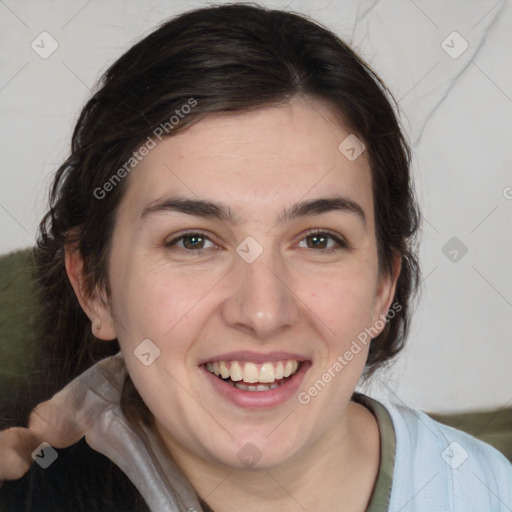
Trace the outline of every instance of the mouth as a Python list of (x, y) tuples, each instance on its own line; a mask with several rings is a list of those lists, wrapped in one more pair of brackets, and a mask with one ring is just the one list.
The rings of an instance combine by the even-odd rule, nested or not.
[(242, 391), (259, 392), (267, 392), (276, 389), (290, 381), (301, 369), (303, 362), (292, 359), (277, 361), (269, 361), (258, 364), (251, 362), (238, 361), (240, 360), (207, 362), (204, 366), (207, 371), (219, 379), (237, 389)]
[(206, 357), (197, 363), (202, 373), (209, 385), (208, 389), (212, 391), (215, 396), (223, 399), (240, 408), (252, 410), (269, 410), (284, 404), (293, 398), (299, 391), (307, 373), (313, 364), (310, 358), (301, 354), (283, 351), (277, 351), (265, 353), (243, 350)]

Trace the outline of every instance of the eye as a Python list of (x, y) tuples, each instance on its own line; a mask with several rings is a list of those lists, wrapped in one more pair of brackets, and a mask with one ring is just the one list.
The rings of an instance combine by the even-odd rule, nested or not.
[[(299, 243), (299, 247), (304, 248), (303, 243), (306, 242), (306, 249), (315, 249), (319, 252), (324, 253), (331, 253), (344, 248), (348, 248), (348, 244), (341, 238), (328, 232), (319, 230), (315, 230), (308, 233)], [(207, 235), (201, 232), (191, 232), (179, 236), (164, 244), (166, 248), (176, 248), (182, 251), (190, 253), (200, 254), (209, 249), (216, 248), (216, 246)], [(207, 244), (211, 244), (209, 247)]]
[[(204, 249), (205, 250), (209, 248), (216, 247), (213, 243), (204, 233), (198, 232), (194, 232), (190, 233), (187, 233), (175, 238), (171, 241), (164, 243), (167, 248), (173, 247), (177, 247), (182, 250), (189, 252), (201, 253)], [(211, 247), (204, 247), (209, 242), (213, 246)]]
[[(325, 231), (315, 230), (316, 231), (309, 232), (306, 237), (302, 239), (300, 243), (306, 240), (307, 248), (312, 249), (317, 249), (318, 252), (331, 253), (344, 248), (348, 248), (346, 242), (337, 236)], [(309, 240), (312, 243), (308, 243)], [(329, 246), (329, 241), (331, 242)]]

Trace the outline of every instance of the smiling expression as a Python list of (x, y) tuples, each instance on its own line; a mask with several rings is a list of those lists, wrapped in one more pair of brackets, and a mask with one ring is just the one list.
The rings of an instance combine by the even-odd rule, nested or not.
[[(394, 281), (378, 273), (371, 172), (366, 153), (351, 162), (337, 147), (352, 132), (334, 119), (328, 106), (312, 99), (296, 99), (283, 105), (239, 114), (211, 114), (185, 131), (159, 143), (128, 177), (127, 190), (117, 213), (109, 264), (113, 326), (134, 385), (155, 417), (157, 428), (171, 451), (178, 448), (204, 460), (243, 468), (239, 453), (244, 446), (256, 446), (263, 466), (274, 466), (312, 448), (324, 435), (343, 424), (346, 407), (364, 368), (368, 345), (306, 406), (297, 401), (298, 393), (315, 383), (337, 357), (345, 353), (356, 336), (386, 312), (393, 297)], [(144, 366), (133, 354), (143, 339), (151, 339), (161, 354), (151, 365)]]

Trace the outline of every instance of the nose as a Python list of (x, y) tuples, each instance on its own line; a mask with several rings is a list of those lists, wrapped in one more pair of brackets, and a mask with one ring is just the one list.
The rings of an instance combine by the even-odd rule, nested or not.
[(276, 336), (297, 323), (299, 316), (299, 299), (292, 288), (291, 278), (279, 256), (272, 254), (272, 250), (265, 250), (253, 263), (248, 263), (241, 258), (237, 258), (234, 264), (236, 268), (229, 274), (229, 295), (223, 305), (222, 315), (225, 323), (231, 327), (245, 332), (258, 339), (265, 340)]

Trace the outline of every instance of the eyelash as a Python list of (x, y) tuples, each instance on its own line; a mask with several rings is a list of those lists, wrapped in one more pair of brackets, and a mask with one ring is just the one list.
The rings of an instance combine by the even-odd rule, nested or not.
[[(329, 254), (342, 249), (347, 249), (348, 245), (344, 240), (329, 232), (320, 230), (311, 230), (305, 234), (305, 236), (299, 241), (301, 242), (309, 237), (320, 236), (326, 237), (334, 240), (337, 245), (333, 247), (316, 250), (317, 251), (325, 254)], [(175, 244), (187, 237), (199, 237), (213, 243), (211, 239), (202, 232), (190, 232), (181, 235), (164, 244), (167, 249), (177, 245)], [(209, 249), (189, 249), (178, 247), (180, 250), (194, 254), (201, 255)], [(316, 249), (311, 248), (310, 249), (314, 250)]]

